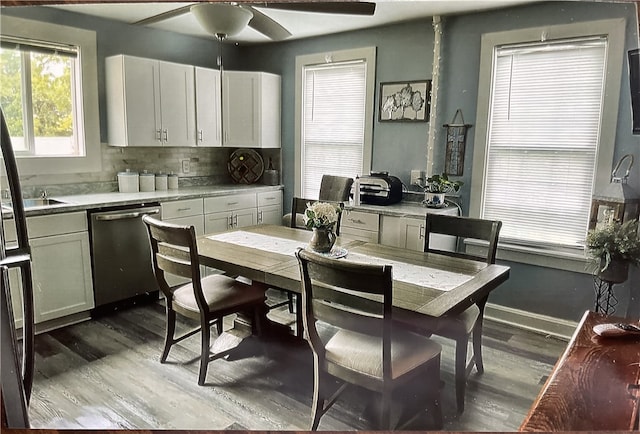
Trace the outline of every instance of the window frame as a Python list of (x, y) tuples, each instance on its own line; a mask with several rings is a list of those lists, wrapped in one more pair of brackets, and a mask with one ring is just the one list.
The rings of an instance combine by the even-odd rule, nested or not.
[[(596, 36), (605, 36), (608, 41), (600, 138), (596, 159), (596, 169), (594, 186), (609, 183), (615, 147), (623, 64), (626, 19), (621, 18), (514, 30), (483, 34), (481, 41), (481, 52), (478, 85), (477, 112), (477, 125), (474, 138), (474, 149), (470, 196), (469, 215), (473, 217), (481, 217), (484, 186), (484, 176), (487, 157), (487, 149), (491, 96), (491, 84), (493, 68), (494, 50), (495, 46)], [(499, 257), (508, 260), (584, 273), (589, 272), (585, 265), (589, 260), (584, 249), (535, 247), (501, 243), (499, 247)]]
[(296, 56), (295, 73), (295, 125), (294, 138), (295, 148), (294, 153), (295, 171), (294, 196), (301, 196), (302, 172), (302, 135), (303, 113), (303, 89), (304, 71), (305, 67), (335, 62), (349, 62), (364, 59), (366, 63), (366, 83), (364, 139), (362, 173), (369, 173), (371, 169), (372, 159), (373, 126), (374, 110), (376, 58), (376, 47), (364, 47), (330, 52), (325, 52)]
[(20, 175), (66, 174), (102, 171), (101, 156), (99, 114), (98, 110), (98, 88), (96, 32), (72, 27), (1, 15), (0, 20), (2, 34), (18, 38), (47, 41), (78, 47), (78, 72), (82, 81), (81, 83), (80, 106), (76, 108), (83, 111), (83, 125), (76, 125), (80, 141), (84, 141), (85, 156), (46, 156), (20, 155), (17, 159)]

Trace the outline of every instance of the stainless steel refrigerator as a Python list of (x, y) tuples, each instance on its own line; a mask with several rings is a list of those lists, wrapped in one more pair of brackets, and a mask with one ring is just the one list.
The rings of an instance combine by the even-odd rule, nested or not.
[[(1, 309), (0, 321), (1, 347), (0, 351), (2, 420), (3, 428), (5, 423), (7, 428), (29, 428), (28, 407), (32, 388), (34, 369), (34, 319), (31, 256), (17, 165), (4, 115), (0, 109), (1, 121), (1, 146), (4, 171), (0, 178), (3, 193), (8, 189), (9, 197), (0, 196), (0, 203), (2, 210), (0, 221), (0, 261)], [(12, 289), (14, 295), (20, 290), (21, 306), (23, 319), (22, 336), (20, 340), (15, 326), (12, 298)], [(5, 236), (5, 225), (15, 225), (17, 239), (15, 243), (7, 244)], [(18, 277), (14, 281), (16, 288), (10, 288), (9, 272)]]

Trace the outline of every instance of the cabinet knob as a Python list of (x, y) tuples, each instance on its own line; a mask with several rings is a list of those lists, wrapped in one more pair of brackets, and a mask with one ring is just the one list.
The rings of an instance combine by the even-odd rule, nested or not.
[(168, 142), (168, 129), (164, 129), (164, 141), (167, 142)]
[(157, 141), (161, 141), (162, 139), (161, 134), (161, 130), (159, 129), (157, 130), (156, 131), (156, 139)]
[(198, 139), (201, 143), (203, 140), (203, 131), (201, 128), (198, 132)]

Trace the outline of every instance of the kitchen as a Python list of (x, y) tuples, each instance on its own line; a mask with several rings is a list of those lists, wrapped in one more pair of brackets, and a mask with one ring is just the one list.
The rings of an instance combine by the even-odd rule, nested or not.
[[(186, 37), (148, 29), (135, 28), (114, 22), (41, 8), (3, 9), (1, 14), (96, 30), (98, 43), (97, 84), (99, 99), (99, 136), (102, 171), (78, 171), (71, 175), (58, 174), (30, 176), (22, 181), (27, 196), (36, 198), (43, 189), (52, 197), (85, 193), (86, 185), (104, 192), (115, 191), (117, 173), (127, 169), (182, 173), (189, 181), (218, 184), (228, 182), (227, 161), (232, 150), (223, 148), (196, 149), (192, 148), (142, 149), (108, 147), (105, 89), (105, 58), (114, 55), (125, 54), (215, 68), (216, 44), (211, 40)], [(414, 22), (296, 41), (252, 46), (225, 47), (224, 56), (225, 68), (232, 70), (257, 70), (280, 75), (282, 79), (282, 123), (281, 150), (264, 150), (263, 159), (271, 157), (281, 173), (284, 187), (283, 206), (285, 211), (293, 196), (294, 176), (293, 62), (296, 55), (377, 44), (376, 83), (430, 77), (433, 63), (433, 29), (431, 19), (422, 19)], [(636, 5), (628, 2), (546, 2), (447, 18), (444, 27), (439, 125), (449, 121), (459, 107), (469, 123), (475, 124), (478, 70), (468, 64), (477, 64), (481, 34), (489, 31), (620, 17), (626, 18), (625, 51), (636, 48), (638, 36)], [(532, 263), (529, 258), (507, 262), (512, 268), (511, 278), (492, 294), (487, 315), (525, 324), (553, 334), (568, 335), (583, 312), (592, 306), (592, 277), (588, 272), (566, 271)], [(372, 170), (387, 170), (409, 185), (411, 169), (425, 169), (428, 124), (379, 124), (374, 127)], [(615, 155), (638, 154), (639, 137), (631, 135), (628, 82), (621, 80), (620, 101), (615, 132)], [(633, 270), (629, 281), (616, 289), (620, 299), (620, 310), (626, 309), (629, 316), (638, 316), (639, 296), (631, 291), (638, 278), (638, 270)], [(442, 146), (438, 145), (434, 155), (435, 172), (442, 170)], [(468, 209), (471, 191), (464, 188), (461, 193), (463, 209)], [(470, 136), (465, 161), (467, 167), (471, 167), (473, 140)], [(640, 190), (640, 181), (637, 175), (628, 180), (633, 187)], [(471, 186), (471, 172), (466, 170), (462, 178), (467, 186)], [(181, 160), (190, 160), (189, 174), (184, 175)], [(443, 131), (436, 127), (436, 144), (443, 143)]]

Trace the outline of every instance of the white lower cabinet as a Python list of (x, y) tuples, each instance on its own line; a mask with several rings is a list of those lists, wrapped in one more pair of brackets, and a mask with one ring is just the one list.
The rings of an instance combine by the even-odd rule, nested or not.
[(257, 224), (268, 224), (281, 225), (283, 213), (282, 206), (282, 191), (278, 191), (257, 193), (257, 200), (258, 207)]
[(376, 213), (372, 213), (354, 210), (344, 210), (341, 217), (340, 235), (346, 238), (354, 239), (369, 242), (377, 243), (379, 238), (380, 216)]
[(210, 197), (204, 199), (205, 227), (205, 232), (210, 233), (219, 232), (230, 229), (255, 225), (257, 224), (257, 200), (255, 192), (235, 195)]
[[(383, 215), (380, 218), (380, 244), (397, 247), (406, 248), (411, 250), (420, 251), (424, 251), (425, 233), (425, 221), (426, 217), (403, 217)], [(443, 250), (454, 250), (455, 246), (455, 237), (433, 234), (430, 243), (433, 247)], [(457, 208), (453, 208), (443, 211), (442, 213), (457, 215)]]
[[(36, 324), (87, 311), (95, 307), (93, 292), (88, 227), (86, 212), (77, 212), (56, 215), (27, 217), (27, 224), (32, 260), (32, 273), (34, 297), (34, 318)], [(21, 289), (21, 279), (19, 271), (14, 269), (9, 273), (12, 290), (12, 303), (17, 327), (22, 327)], [(10, 224), (6, 226), (6, 238), (8, 242), (15, 242), (14, 225)]]

